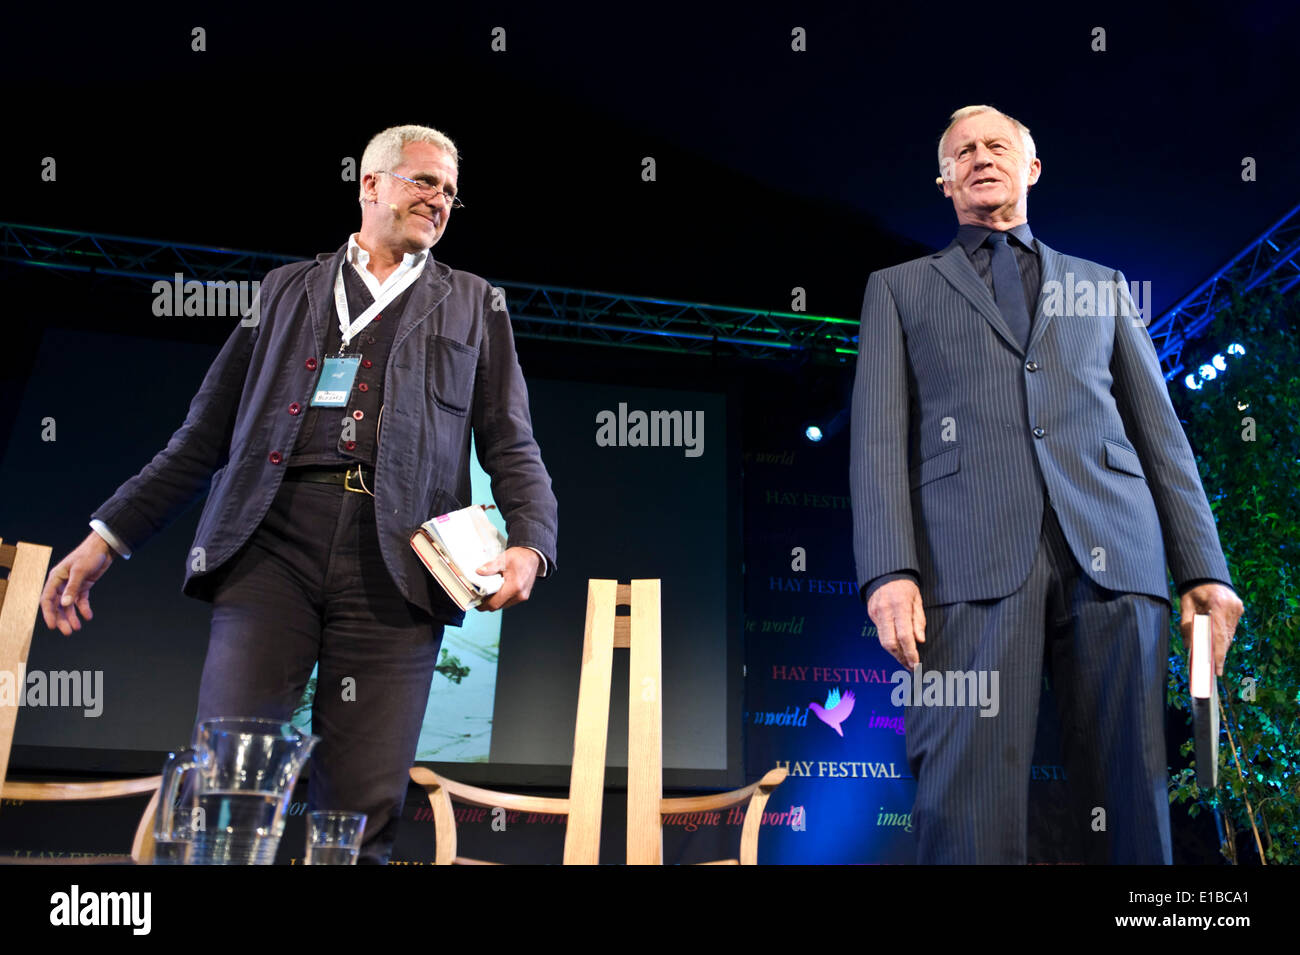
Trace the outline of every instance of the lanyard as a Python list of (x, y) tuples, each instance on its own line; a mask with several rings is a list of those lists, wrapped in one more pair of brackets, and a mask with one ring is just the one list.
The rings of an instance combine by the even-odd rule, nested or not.
[(419, 267), (413, 264), (404, 264), (398, 268), (395, 282), (353, 321), (349, 322), (350, 315), (344, 286), (343, 269), (347, 268), (349, 263), (344, 261), (334, 283), (334, 294), (336, 309), (338, 313), (342, 339), (339, 354), (342, 355), (351, 339), (372, 321), (377, 314), (403, 292), (420, 274)]

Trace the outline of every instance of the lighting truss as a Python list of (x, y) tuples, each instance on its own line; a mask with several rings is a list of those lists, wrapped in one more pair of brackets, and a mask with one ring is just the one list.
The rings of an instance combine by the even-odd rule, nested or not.
[(1300, 282), (1300, 204), (1278, 221), (1188, 295), (1165, 312), (1148, 329), (1158, 352), (1166, 380), (1171, 380), (1185, 369), (1180, 358), (1184, 345), (1203, 331), (1235, 296), (1243, 298), (1251, 294), (1290, 293)]
[[(516, 337), (692, 354), (757, 359), (810, 355), (818, 360), (846, 361), (856, 353), (857, 321), (829, 316), (750, 309), (513, 282), (495, 282), (503, 290)], [(13, 224), (0, 223), (0, 260), (38, 267), (147, 281), (170, 280), (179, 272), (188, 280), (211, 282), (261, 279), (271, 268), (305, 258), (208, 246)]]
[[(857, 319), (716, 305), (513, 282), (495, 282), (504, 293), (517, 337), (583, 344), (746, 359), (798, 358), (843, 364), (857, 354)], [(260, 280), (273, 267), (307, 258), (226, 248), (23, 225), (0, 223), (0, 260), (38, 267), (147, 281), (172, 280), (175, 274), (202, 281)], [(1149, 329), (1168, 380), (1182, 370), (1181, 355), (1183, 345), (1204, 329), (1232, 296), (1273, 291), (1288, 293), (1300, 283), (1300, 206), (1296, 207), (1192, 292), (1153, 322)]]

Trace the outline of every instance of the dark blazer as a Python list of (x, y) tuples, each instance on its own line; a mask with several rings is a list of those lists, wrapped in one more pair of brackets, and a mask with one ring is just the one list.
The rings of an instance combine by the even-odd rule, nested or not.
[(884, 574), (907, 569), (918, 575), (922, 598), (928, 605), (1000, 598), (1015, 592), (1026, 581), (1039, 541), (1046, 493), (1077, 561), (1101, 587), (1168, 599), (1166, 560), (1177, 585), (1205, 578), (1231, 583), (1192, 453), (1171, 405), (1153, 344), (1132, 303), (1123, 274), (1086, 260), (1058, 253), (1036, 239), (1043, 283), (1096, 282), (1100, 315), (1048, 315), (1046, 293), (1040, 296), (1027, 349), (1015, 341), (992, 296), (957, 242), (934, 254), (871, 274), (862, 310), (852, 424), (851, 486), (858, 581), (864, 585)]
[[(506, 311), (492, 309), (492, 287), (483, 279), (430, 259), (411, 289), (397, 329), (384, 376), (384, 409), (378, 441), (374, 504), (382, 554), (396, 584), (407, 600), (456, 625), (464, 616), (431, 580), (408, 543), (411, 532), (430, 517), (471, 503), (469, 461), (471, 428), (480, 462), (492, 479), (493, 496), (506, 522), (510, 546), (534, 547), (555, 567), (557, 504), (532, 431), (527, 392)], [(248, 540), (275, 498), (304, 415), (289, 412), (290, 404), (308, 405), (316, 381), (330, 323), (338, 323), (332, 296), (334, 278), (344, 259), (346, 244), (337, 252), (272, 270), (261, 283), (257, 324), (236, 327), (207, 374), (182, 425), (159, 454), (94, 513), (133, 551), (210, 488), (193, 544), (204, 556), (187, 564), (183, 591), (188, 595), (211, 601), (213, 574)]]

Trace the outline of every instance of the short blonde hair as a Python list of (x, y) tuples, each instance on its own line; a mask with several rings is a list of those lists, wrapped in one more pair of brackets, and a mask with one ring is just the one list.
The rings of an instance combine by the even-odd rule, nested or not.
[[(446, 152), (451, 158), (453, 165), (458, 166), (458, 152), (452, 140), (437, 129), (416, 125), (402, 125), (386, 129), (377, 134), (369, 141), (362, 155), (360, 175), (388, 171), (401, 163), (403, 150), (408, 144), (419, 142), (432, 144)], [(364, 199), (364, 188), (361, 195)]]
[(955, 125), (961, 121), (971, 116), (989, 112), (995, 113), (1005, 118), (1021, 136), (1023, 147), (1030, 163), (1036, 158), (1036, 148), (1028, 127), (1016, 119), (989, 105), (971, 105), (959, 109), (951, 114), (950, 121), (939, 139), (938, 152), (938, 160), (941, 173), (943, 169), (944, 152), (947, 138)]

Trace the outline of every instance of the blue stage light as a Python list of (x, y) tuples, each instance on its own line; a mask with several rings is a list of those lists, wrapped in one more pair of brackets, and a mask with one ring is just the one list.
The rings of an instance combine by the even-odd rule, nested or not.
[(1201, 381), (1193, 374), (1188, 374), (1185, 379), (1185, 383), (1186, 387), (1192, 390), (1199, 390), (1203, 387)]
[(1211, 364), (1220, 372), (1226, 371), (1227, 367), (1226, 359), (1224, 358), (1222, 354), (1215, 354), (1211, 360)]
[(1227, 346), (1226, 352), (1231, 355), (1244, 356), (1245, 350), (1243, 346), (1237, 343), (1233, 343)]
[(805, 430), (805, 437), (811, 442), (816, 443), (821, 441), (823, 436), (821, 428), (816, 425), (809, 425)]
[(1202, 379), (1206, 381), (1213, 380), (1217, 375), (1217, 371), (1212, 364), (1207, 363), (1200, 366), (1199, 373)]

